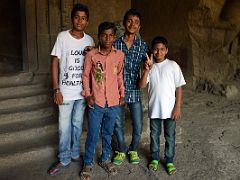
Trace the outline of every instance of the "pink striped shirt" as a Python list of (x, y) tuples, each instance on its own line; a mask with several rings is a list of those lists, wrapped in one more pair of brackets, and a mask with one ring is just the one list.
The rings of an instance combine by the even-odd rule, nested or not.
[(93, 96), (96, 104), (102, 107), (105, 107), (106, 103), (109, 107), (113, 106), (118, 105), (121, 97), (124, 97), (124, 89), (123, 74), (124, 54), (123, 52), (112, 47), (111, 52), (107, 55), (103, 55), (100, 51), (100, 49), (95, 48), (88, 53), (85, 58), (84, 69), (82, 77), (83, 81), (83, 90), (82, 94), (86, 97)]

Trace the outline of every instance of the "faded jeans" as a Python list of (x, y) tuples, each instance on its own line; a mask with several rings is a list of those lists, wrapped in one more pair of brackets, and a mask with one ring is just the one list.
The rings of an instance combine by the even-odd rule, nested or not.
[(80, 100), (76, 100), (64, 101), (62, 105), (59, 105), (59, 152), (58, 157), (60, 162), (65, 165), (69, 164), (71, 162), (71, 158), (78, 158), (80, 155), (80, 137), (82, 132), (83, 120), (84, 113), (86, 105), (85, 99), (78, 99)]

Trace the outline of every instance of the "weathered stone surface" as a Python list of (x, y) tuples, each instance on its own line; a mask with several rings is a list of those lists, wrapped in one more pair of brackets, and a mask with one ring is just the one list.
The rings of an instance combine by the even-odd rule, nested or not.
[[(188, 23), (192, 46), (193, 72), (194, 77), (199, 82), (195, 83), (195, 87), (203, 86), (203, 88), (206, 88), (212, 92), (217, 91), (216, 89), (223, 88), (224, 91), (226, 89), (220, 86), (226, 86), (228, 81), (234, 79), (234, 76), (240, 67), (239, 51), (240, 45), (238, 40), (239, 36), (240, 29), (238, 23), (238, 10), (240, 7), (240, 3), (234, 1), (230, 1), (218, 0), (210, 1), (206, 0), (204, 1), (200, 1), (197, 8), (193, 9), (193, 10), (189, 15)], [(215, 90), (211, 90), (212, 87), (208, 87), (211, 83), (215, 88)], [(233, 21), (226, 21), (223, 19), (229, 19), (233, 19)], [(205, 85), (203, 85), (203, 81), (207, 81)], [(221, 93), (228, 97), (225, 92)]]
[(238, 96), (239, 95), (239, 91), (237, 87), (233, 85), (228, 85), (227, 87), (226, 85), (225, 92), (225, 96), (228, 98), (232, 99)]

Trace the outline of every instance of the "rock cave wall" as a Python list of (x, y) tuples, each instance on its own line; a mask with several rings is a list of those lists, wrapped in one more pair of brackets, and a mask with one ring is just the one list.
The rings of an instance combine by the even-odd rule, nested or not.
[(167, 37), (169, 41), (169, 57), (177, 61), (183, 70), (189, 81), (188, 85), (191, 85), (199, 91), (203, 90), (212, 93), (227, 96), (233, 96), (237, 95), (240, 76), (240, 4), (240, 0), (183, 0), (179, 1), (175, 0), (163, 0), (159, 1), (155, 0), (144, 0), (140, 1), (136, 0), (132, 0), (132, 7), (138, 8), (142, 13), (143, 17), (141, 34), (146, 41), (150, 43), (153, 37), (157, 35), (162, 35)]
[(193, 73), (193, 86), (200, 90), (206, 90), (215, 94), (219, 94), (227, 96), (236, 96), (238, 91), (240, 68), (240, 29), (240, 0), (200, 0), (197, 8), (193, 9), (189, 14), (188, 24), (192, 47)]

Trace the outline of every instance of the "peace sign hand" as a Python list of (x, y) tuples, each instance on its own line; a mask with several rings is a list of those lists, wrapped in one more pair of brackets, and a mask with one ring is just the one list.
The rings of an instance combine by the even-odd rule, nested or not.
[(149, 59), (149, 57), (147, 53), (146, 52), (147, 61), (145, 63), (145, 68), (146, 70), (150, 70), (152, 68), (153, 62), (153, 55), (152, 53)]

